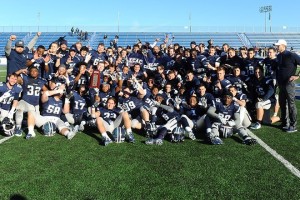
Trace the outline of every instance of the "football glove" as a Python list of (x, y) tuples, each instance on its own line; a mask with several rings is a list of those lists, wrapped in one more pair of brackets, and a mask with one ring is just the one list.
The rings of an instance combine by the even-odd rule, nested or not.
[(219, 121), (223, 124), (226, 124), (227, 122), (228, 121), (224, 118), (220, 116), (218, 116)]

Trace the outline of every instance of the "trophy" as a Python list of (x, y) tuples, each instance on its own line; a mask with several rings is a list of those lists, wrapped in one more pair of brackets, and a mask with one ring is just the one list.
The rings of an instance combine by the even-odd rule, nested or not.
[(98, 69), (94, 69), (90, 79), (90, 82), (89, 87), (92, 88), (100, 88), (100, 77), (101, 75), (99, 70)]

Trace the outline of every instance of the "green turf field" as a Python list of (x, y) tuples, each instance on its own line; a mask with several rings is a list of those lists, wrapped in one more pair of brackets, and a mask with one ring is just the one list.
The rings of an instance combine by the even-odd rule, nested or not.
[[(242, 145), (238, 137), (229, 138), (224, 140), (225, 144), (221, 146), (214, 146), (206, 144), (201, 138), (196, 141), (187, 140), (183, 143), (177, 144), (166, 142), (161, 146), (148, 146), (144, 144), (144, 137), (135, 134), (137, 140), (135, 144), (124, 143), (120, 144), (112, 144), (106, 147), (99, 144), (100, 138), (98, 134), (92, 132), (88, 134), (80, 133), (70, 141), (59, 135), (52, 137), (45, 137), (39, 134), (32, 140), (14, 137), (0, 145), (1, 153), (1, 162), (0, 166), (1, 176), (0, 182), (1, 188), (0, 199), (7, 199), (15, 194), (19, 194), (28, 199), (138, 199), (287, 199), (300, 199), (300, 179), (289, 172), (280, 162), (275, 159), (259, 145), (251, 146)], [(254, 133), (300, 170), (300, 146), (299, 133), (288, 134), (274, 127), (264, 127)]]

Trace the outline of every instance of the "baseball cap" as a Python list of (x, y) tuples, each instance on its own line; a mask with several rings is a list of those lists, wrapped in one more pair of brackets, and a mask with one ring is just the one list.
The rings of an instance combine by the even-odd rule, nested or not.
[(283, 45), (287, 46), (287, 42), (285, 40), (281, 39), (280, 39), (275, 43), (274, 44), (274, 45), (279, 46), (279, 45)]
[(68, 45), (68, 44), (66, 40), (62, 40), (60, 43), (60, 45), (65, 44), (67, 47)]
[(69, 51), (73, 51), (77, 52), (77, 50), (73, 45), (69, 50)]
[(196, 42), (195, 41), (191, 41), (190, 44), (191, 46), (192, 44), (196, 45)]
[(16, 40), (15, 46), (18, 47), (24, 47), (24, 42), (22, 40), (18, 40), (17, 42)]

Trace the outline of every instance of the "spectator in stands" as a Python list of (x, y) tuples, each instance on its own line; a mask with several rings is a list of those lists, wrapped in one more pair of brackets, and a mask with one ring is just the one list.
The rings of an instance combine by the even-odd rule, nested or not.
[(32, 49), (36, 42), (37, 42), (38, 38), (41, 34), (41, 32), (38, 32), (28, 44), (25, 48), (24, 41), (20, 40), (16, 41), (14, 50), (12, 47), (12, 41), (15, 41), (17, 37), (15, 36), (17, 35), (11, 35), (5, 47), (5, 53), (7, 60), (7, 75), (14, 73), (20, 74), (26, 72), (26, 55), (30, 49)]
[[(297, 65), (300, 65), (300, 57), (295, 53), (293, 53), (287, 50), (287, 41), (280, 39), (275, 44), (277, 49), (279, 53), (277, 56), (278, 62), (277, 81), (279, 88), (279, 101), (281, 112), (282, 128), (286, 130), (288, 133), (297, 132), (296, 124), (297, 126), (297, 110), (295, 102), (295, 80), (299, 79), (300, 73), (296, 74)], [(286, 103), (288, 106), (288, 112), (286, 109)]]

